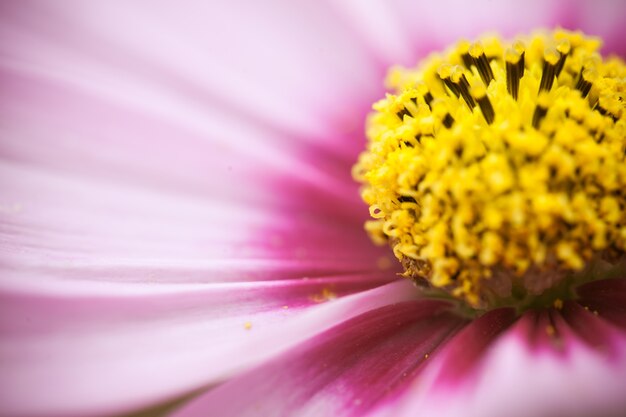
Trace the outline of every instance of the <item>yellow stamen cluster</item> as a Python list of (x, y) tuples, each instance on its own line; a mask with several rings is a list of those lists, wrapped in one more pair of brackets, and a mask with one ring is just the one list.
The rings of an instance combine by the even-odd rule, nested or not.
[(474, 43), (463, 41), (444, 53), (431, 55), (416, 69), (393, 68), (386, 83), (392, 92), (376, 104), (367, 124), (368, 145), (353, 170), (353, 177), (363, 184), (362, 195), (374, 220), (365, 225), (375, 242), (390, 244), (405, 268), (405, 275), (416, 280), (426, 279), (433, 287), (442, 289), (478, 308), (515, 294), (540, 294), (588, 264), (594, 257), (619, 258), (626, 252), (626, 114), (624, 98), (626, 87), (626, 64), (616, 57), (604, 59), (597, 53), (601, 41), (573, 32), (558, 30), (505, 42), (496, 37), (485, 37)]

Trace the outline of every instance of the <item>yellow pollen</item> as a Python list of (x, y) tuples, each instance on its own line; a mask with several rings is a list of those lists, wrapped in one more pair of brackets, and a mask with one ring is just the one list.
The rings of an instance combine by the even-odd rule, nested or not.
[[(511, 297), (537, 296), (563, 282), (597, 258), (616, 260), (626, 252), (626, 101), (626, 65), (618, 57), (602, 58), (597, 52), (601, 41), (574, 31), (557, 30), (547, 33), (541, 32), (509, 42), (492, 36), (473, 42), (463, 41), (444, 52), (430, 56), (416, 68), (392, 68), (386, 81), (390, 92), (374, 105), (366, 126), (367, 146), (353, 169), (353, 177), (362, 184), (361, 194), (373, 219), (364, 226), (375, 242), (390, 245), (405, 269), (405, 276), (445, 291), (477, 308), (487, 308)], [(562, 300), (556, 300), (553, 307), (562, 308)]]
[(311, 301), (318, 303), (322, 303), (324, 302), (333, 300), (337, 298), (337, 294), (335, 293), (330, 289), (326, 287), (324, 287), (321, 291), (320, 293), (317, 293), (310, 296)]

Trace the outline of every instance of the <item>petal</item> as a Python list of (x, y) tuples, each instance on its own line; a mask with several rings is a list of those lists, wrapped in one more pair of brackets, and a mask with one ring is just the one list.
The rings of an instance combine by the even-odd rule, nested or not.
[[(626, 373), (626, 333), (619, 327), (613, 325), (614, 320), (624, 323), (624, 310), (617, 312), (608, 299), (611, 315), (606, 318), (600, 312), (593, 312), (572, 301), (567, 302), (562, 310), (553, 309), (527, 313), (508, 329), (491, 342), (481, 355), (463, 359), (472, 361), (470, 371), (457, 375), (454, 358), (464, 358), (461, 334), (449, 342), (446, 352), (438, 357), (428, 370), (433, 371), (408, 391), (401, 406), (388, 414), (406, 416), (421, 412), (427, 415), (450, 416), (547, 416), (622, 416), (626, 411), (626, 383), (623, 377)], [(622, 279), (596, 283), (592, 286), (608, 289), (623, 287)], [(454, 378), (441, 378), (448, 375), (453, 368)], [(477, 334), (478, 341), (486, 335)], [(623, 293), (620, 300), (623, 307)], [(472, 324), (465, 331), (470, 331)]]
[[(0, 162), (0, 183), (4, 191), (0, 221), (1, 227), (0, 258), (3, 265), (30, 271), (26, 278), (11, 282), (16, 285), (43, 285), (52, 274), (80, 280), (167, 282), (212, 282), (262, 280), (301, 277), (378, 270), (380, 252), (371, 247), (359, 224), (347, 224), (322, 216), (294, 219), (284, 213), (223, 201), (218, 204), (196, 197), (164, 194), (132, 186), (113, 185), (105, 181), (85, 180), (72, 176), (55, 174)], [(9, 280), (9, 276), (0, 276), (0, 282)], [(386, 262), (382, 267), (391, 265), (390, 261), (382, 258)]]
[[(3, 99), (0, 103), (0, 115), (4, 123), (0, 138), (2, 157), (12, 161), (89, 178), (133, 184), (169, 192), (192, 194), (239, 201), (264, 202), (276, 200), (266, 192), (278, 179), (287, 176), (313, 188), (322, 188), (327, 195), (333, 195), (340, 205), (348, 194), (353, 204), (355, 185), (347, 181), (350, 163), (341, 158), (342, 181), (338, 181), (322, 169), (312, 165), (303, 163), (300, 147), (295, 146), (296, 136), (286, 145), (281, 134), (229, 113), (215, 104), (211, 107), (194, 106), (194, 101), (140, 85), (122, 86), (113, 90), (119, 97), (88, 87), (75, 86), (76, 81), (60, 81), (49, 74), (35, 75), (14, 69), (3, 69), (0, 65), (0, 79), (3, 85)], [(331, 161), (338, 159), (329, 150), (324, 155)], [(87, 77), (95, 86), (105, 82)]]
[[(337, 327), (336, 332), (347, 339), (330, 338), (331, 331), (281, 357), (194, 400), (180, 411), (181, 416), (204, 415), (210, 410), (226, 416), (268, 414), (298, 416), (322, 414), (343, 415), (406, 415), (481, 416), (520, 415), (555, 416), (568, 415), (581, 416), (596, 415), (619, 416), (626, 410), (623, 398), (626, 342), (624, 334), (605, 320), (573, 302), (568, 302), (562, 311), (529, 312), (516, 322), (513, 310), (496, 310), (474, 321), (449, 340), (439, 336), (436, 349), (429, 352), (429, 362), (424, 366), (422, 349), (416, 354), (414, 343), (434, 337), (433, 329), (417, 326), (425, 317), (413, 309), (418, 304), (412, 303), (371, 312)], [(614, 289), (624, 287), (620, 282), (606, 281), (603, 290), (614, 294)], [(413, 363), (408, 379), (397, 379), (396, 370), (404, 371)], [(388, 350), (373, 345), (378, 335), (389, 344)], [(382, 379), (388, 384), (387, 395), (381, 395), (378, 384)], [(394, 349), (410, 353), (411, 359), (392, 355)], [(406, 341), (403, 325), (416, 325)], [(429, 323), (435, 323), (436, 312), (430, 311)], [(414, 321), (403, 321), (407, 310)], [(444, 324), (437, 323), (438, 330), (451, 329)], [(390, 371), (382, 376), (377, 371), (383, 369)], [(392, 362), (387, 364), (381, 356)]]
[[(580, 298), (580, 304), (585, 308), (591, 311), (615, 325), (626, 330), (626, 313), (624, 305), (624, 300), (626, 300), (626, 279), (615, 278), (613, 279), (601, 280), (589, 283), (582, 286), (578, 289), (578, 294)], [(621, 267), (615, 268), (615, 272), (619, 273), (626, 264), (622, 263)]]
[(36, 295), (26, 292), (0, 292), (0, 360), (3, 371), (0, 380), (3, 411), (9, 415), (82, 415), (120, 412), (172, 398), (220, 381), (232, 374), (258, 363), (331, 326), (367, 311), (413, 298), (415, 293), (406, 280), (321, 305), (318, 291), (331, 286), (338, 296), (368, 288), (368, 277), (358, 276), (247, 284), (199, 285), (167, 287), (143, 285), (72, 286), (71, 292), (57, 287), (55, 293)]
[[(190, 258), (234, 256), (249, 259), (281, 258), (284, 263), (303, 265), (301, 276), (329, 270), (327, 262), (335, 262), (335, 271), (375, 269), (382, 252), (373, 250), (361, 227), (366, 214), (349, 173), (354, 154), (355, 135), (329, 135), (336, 144), (349, 143), (351, 157), (342, 156), (342, 151), (318, 144), (319, 150), (304, 152), (301, 142), (319, 138), (311, 133), (292, 134), (236, 111), (211, 94), (195, 97), (193, 88), (182, 89), (152, 74), (172, 63), (171, 59), (140, 66), (134, 53), (165, 52), (161, 45), (126, 51), (136, 39), (128, 31), (99, 30), (105, 22), (118, 25), (117, 11), (103, 4), (102, 21), (84, 28), (80, 12), (87, 20), (101, 17), (79, 7), (54, 9), (37, 2), (31, 10), (17, 8), (6, 14), (0, 26), (13, 42), (1, 42), (4, 52), (0, 67), (3, 92), (0, 108), (3, 128), (0, 132), (0, 156), (9, 162), (2, 177), (4, 211), (12, 216), (11, 246), (30, 252), (33, 248), (52, 249), (62, 256), (84, 254), (85, 247), (101, 259), (113, 255), (132, 258), (135, 265), (170, 259), (177, 254)], [(200, 74), (186, 74), (187, 79), (201, 83)], [(155, 22), (138, 24), (156, 30)], [(54, 223), (59, 233), (53, 234), (48, 225)], [(63, 238), (63, 254), (56, 242)], [(66, 245), (70, 233), (74, 246)], [(123, 37), (114, 43), (108, 36)], [(150, 18), (142, 14), (136, 22)], [(138, 39), (147, 43), (150, 36)], [(51, 258), (49, 251), (40, 255)], [(43, 21), (38, 16), (48, 13)]]
[(417, 59), (431, 51), (444, 48), (461, 38), (472, 38), (487, 32), (497, 32), (505, 36), (513, 36), (543, 28), (564, 27), (603, 37), (606, 42), (605, 51), (624, 55), (624, 27), (621, 22), (625, 9), (624, 1), (617, 0), (603, 0), (591, 2), (583, 0), (560, 0), (547, 2), (539, 0), (516, 0), (504, 2), (495, 2), (488, 0), (475, 0), (470, 4), (461, 0), (445, 0), (426, 2), (417, 2), (409, 0), (379, 1), (350, 1), (337, 2), (336, 7), (350, 25), (372, 49), (372, 53), (386, 66), (393, 64), (414, 65)]
[(198, 416), (210, 414), (225, 416), (271, 415), (276, 416), (307, 416), (328, 415), (341, 416), (364, 415), (379, 403), (399, 395), (420, 373), (424, 365), (446, 339), (464, 325), (465, 321), (449, 311), (449, 305), (440, 301), (418, 300), (395, 304), (369, 311), (331, 329), (258, 368), (234, 379), (227, 383), (192, 401), (173, 415), (180, 416)]
[[(182, 12), (175, 3), (150, 4), (151, 13), (144, 13), (140, 5), (120, 8), (104, 1), (85, 8), (79, 3), (53, 7), (40, 1), (4, 8), (0, 21), (1, 39), (0, 79), (3, 89), (0, 113), (4, 125), (0, 136), (2, 156), (10, 160), (91, 178), (95, 177), (159, 189), (239, 201), (293, 203), (287, 186), (333, 199), (337, 212), (348, 213), (358, 202), (356, 187), (348, 173), (358, 151), (363, 114), (380, 89), (379, 76), (366, 76), (369, 58), (327, 6), (312, 1), (304, 14), (301, 5), (291, 11), (284, 3), (265, 4), (261, 14), (250, 4), (209, 5), (201, 2)], [(322, 22), (325, 29), (322, 34), (317, 30)], [(348, 113), (350, 128), (344, 127)], [(319, 151), (305, 150), (314, 145)]]
[(626, 29), (623, 24), (623, 17), (626, 13), (626, 5), (623, 1), (617, 0), (605, 0), (590, 2), (583, 0), (575, 0), (573, 1), (562, 1), (561, 8), (562, 12), (559, 24), (572, 29), (579, 29), (593, 35), (600, 36), (604, 41), (603, 51), (606, 53), (612, 53), (617, 54), (623, 57), (626, 56), (626, 46), (623, 41), (626, 34)]
[[(339, 25), (326, 21), (328, 40), (302, 31), (302, 37), (283, 37), (281, 46), (272, 40), (303, 24), (301, 14), (294, 15), (279, 4), (266, 16), (253, 11), (241, 17), (237, 5), (217, 9), (201, 5), (193, 23), (173, 5), (151, 5), (155, 14), (101, 3), (85, 9), (79, 4), (55, 8), (41, 3), (5, 8), (0, 24), (0, 78), (2, 85), (0, 146), (3, 198), (0, 205), (3, 318), (1, 354), (3, 365), (3, 405), (9, 413), (95, 413), (121, 411), (167, 399), (216, 382), (365, 309), (413, 296), (404, 283), (379, 290), (376, 294), (317, 308), (316, 303), (386, 284), (395, 276), (376, 267), (380, 252), (371, 249), (358, 217), (350, 219), (350, 209), (357, 202), (356, 186), (347, 179), (355, 143), (336, 142), (335, 119), (319, 115), (346, 112), (357, 94), (372, 90), (352, 65), (368, 69), (367, 60)], [(326, 137), (319, 160), (304, 164), (301, 143)], [(289, 176), (292, 186), (316, 201), (304, 208), (300, 194), (295, 199), (278, 179)], [(260, 31), (267, 40), (229, 25), (233, 18)], [(307, 18), (325, 19), (325, 7), (312, 4)], [(330, 100), (319, 91), (332, 91), (343, 98)], [(336, 66), (327, 66), (317, 51), (332, 58)], [(228, 58), (236, 43), (241, 43), (241, 54)], [(268, 60), (267, 54), (282, 53), (284, 61)], [(344, 58), (347, 69), (336, 71)], [(251, 38), (261, 44), (244, 46)], [(334, 48), (319, 49), (317, 41)], [(207, 47), (214, 54), (198, 54)], [(286, 68), (295, 78), (283, 76)]]
[(123, 7), (106, 2), (97, 2), (86, 8), (80, 1), (52, 6), (43, 2), (29, 2), (28, 7), (21, 5), (6, 8), (4, 44), (12, 61), (32, 71), (44, 64), (46, 73), (73, 79), (90, 87), (107, 87), (110, 93), (119, 94), (130, 88), (136, 93), (137, 87), (148, 86), (155, 92), (167, 90), (175, 95), (185, 95), (197, 104), (219, 101), (220, 106), (278, 128), (307, 133), (327, 131), (330, 122), (346, 112), (351, 101), (373, 91), (377, 78), (367, 53), (324, 2), (306, 2), (297, 6), (281, 1), (270, 1), (260, 5), (239, 1), (219, 5), (193, 1), (181, 9), (175, 2), (137, 3)]
[[(403, 50), (408, 48), (412, 49), (412, 57), (408, 59), (408, 53), (398, 54), (385, 64), (415, 65), (417, 59), (432, 51), (444, 48), (455, 42), (460, 38), (472, 38), (487, 32), (497, 32), (505, 36), (510, 36), (540, 28), (558, 25), (565, 8), (558, 2), (546, 2), (539, 0), (525, 0), (501, 2), (494, 2), (487, 0), (472, 1), (471, 4), (460, 0), (447, 0), (424, 2), (417, 2), (409, 0), (397, 0), (392, 2), (377, 1), (361, 2), (356, 1), (346, 2), (356, 10), (351, 10), (350, 16), (359, 16), (357, 27), (371, 38), (376, 39), (382, 27), (384, 39), (389, 38), (388, 32), (395, 32), (387, 26), (395, 26), (396, 31), (401, 28), (403, 42), (395, 41), (394, 52), (401, 45)], [(382, 5), (386, 6), (385, 12), (371, 16)], [(393, 14), (394, 23), (387, 23), (387, 16)], [(372, 45), (377, 45), (377, 41), (371, 40)]]
[[(0, 177), (7, 201), (0, 216), (1, 303), (0, 358), (3, 369), (0, 385), (4, 386), (2, 403), (9, 414), (87, 414), (125, 411), (169, 399), (223, 379), (276, 354), (280, 350), (354, 314), (414, 294), (407, 282), (356, 301), (299, 319), (320, 302), (376, 287), (396, 278), (392, 271), (376, 268), (372, 250), (361, 250), (364, 244), (349, 231), (355, 224), (343, 225), (330, 219), (302, 223), (278, 213), (223, 201), (219, 205), (195, 196), (158, 192), (131, 184), (126, 185), (0, 162)], [(258, 235), (266, 223), (273, 226), (271, 236)], [(298, 244), (297, 231), (307, 236), (305, 244)], [(28, 400), (34, 395), (38, 402)]]

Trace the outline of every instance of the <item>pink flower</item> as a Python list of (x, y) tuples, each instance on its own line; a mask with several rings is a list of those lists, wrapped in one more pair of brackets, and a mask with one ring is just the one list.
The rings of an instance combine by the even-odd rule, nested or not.
[(363, 146), (363, 120), (373, 101), (383, 96), (382, 79), (389, 64), (412, 65), (429, 51), (491, 29), (509, 35), (539, 27), (562, 25), (605, 37), (605, 51), (625, 55), (622, 1), (438, 2), (273, 2), (185, 2), (184, 7), (175, 2), (18, 2), (1, 5), (0, 29), (0, 414), (8, 416), (54, 416), (113, 415), (144, 410), (184, 416), (366, 416), (580, 416), (626, 415), (626, 280), (599, 280), (579, 289), (579, 300), (567, 302), (562, 310), (530, 311), (519, 317), (510, 309), (494, 310), (472, 321), (458, 315), (445, 302), (424, 298), (403, 278), (389, 250), (373, 247), (362, 226), (368, 214), (349, 172)]

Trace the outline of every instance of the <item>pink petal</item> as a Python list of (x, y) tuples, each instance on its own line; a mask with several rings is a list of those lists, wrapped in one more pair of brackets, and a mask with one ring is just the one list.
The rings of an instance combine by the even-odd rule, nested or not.
[[(114, 95), (132, 88), (135, 96), (145, 87), (151, 88), (153, 99), (168, 91), (173, 99), (182, 93), (195, 102), (186, 101), (185, 106), (219, 102), (220, 106), (280, 129), (304, 133), (328, 133), (329, 122), (346, 113), (355, 98), (360, 98), (377, 87), (378, 75), (372, 69), (370, 57), (325, 2), (306, 2), (295, 6), (281, 1), (272, 1), (259, 5), (238, 1), (218, 5), (204, 2), (189, 2), (184, 9), (174, 2), (140, 2), (122, 7), (108, 2), (97, 2), (87, 7), (79, 1), (52, 6), (43, 2), (30, 2), (27, 6), (17, 5), (5, 8), (4, 46), (10, 48), (9, 59), (32, 71), (44, 67), (46, 72), (91, 87), (105, 87)], [(168, 110), (176, 110), (170, 102)]]
[(583, 0), (561, 1), (561, 13), (559, 23), (564, 27), (583, 30), (587, 33), (599, 36), (604, 40), (604, 45), (603, 49), (604, 53), (610, 53), (617, 54), (623, 57), (626, 56), (626, 45), (623, 41), (626, 35), (626, 29), (623, 23), (623, 16), (626, 15), (626, 3), (620, 0), (605, 0), (590, 2)]
[[(408, 391), (401, 405), (394, 409), (385, 410), (388, 415), (412, 416), (419, 412), (427, 415), (448, 416), (560, 416), (620, 416), (626, 414), (626, 332), (611, 323), (618, 321), (624, 323), (624, 294), (611, 296), (620, 299), (621, 312), (611, 307), (610, 297), (606, 301), (612, 315), (604, 317), (602, 313), (595, 314), (573, 301), (568, 301), (562, 310), (546, 310), (526, 313), (523, 317), (489, 344), (480, 356), (472, 356), (472, 345), (484, 338), (485, 334), (477, 333), (476, 342), (462, 341), (463, 334), (471, 331), (474, 323), (450, 342), (445, 352), (434, 360), (423, 379)], [(624, 287), (624, 279), (596, 282), (591, 286), (602, 287), (607, 292)], [(462, 364), (472, 360), (470, 372), (457, 373), (459, 359)], [(464, 351), (468, 346), (471, 352), (468, 358)], [(596, 298), (599, 306), (604, 304), (600, 298)], [(587, 304), (584, 295), (580, 302)], [(453, 379), (448, 378), (452, 368)]]
[[(76, 15), (80, 9), (63, 8), (51, 11), (42, 5), (28, 10), (19, 8), (6, 15), (0, 26), (14, 42), (0, 43), (5, 53), (0, 65), (3, 94), (0, 109), (4, 128), (0, 135), (0, 156), (11, 163), (5, 166), (1, 185), (5, 189), (2, 204), (11, 220), (11, 256), (39, 255), (51, 258), (72, 256), (74, 262), (87, 252), (120, 265), (153, 265), (165, 262), (224, 256), (259, 260), (280, 258), (285, 265), (302, 264), (290, 275), (374, 269), (383, 252), (373, 250), (361, 226), (367, 215), (348, 172), (355, 152), (341, 157), (343, 151), (323, 146), (305, 156), (301, 142), (318, 138), (310, 133), (293, 134), (240, 114), (210, 93), (198, 99), (191, 89), (182, 90), (164, 80), (155, 81), (148, 75), (159, 71), (159, 66), (141, 66), (116, 43), (100, 39), (119, 35), (118, 30), (96, 35), (98, 25), (85, 29)], [(358, 144), (353, 133), (341, 140), (330, 134), (336, 143)], [(44, 11), (51, 12), (43, 22), (38, 16)], [(44, 251), (31, 254), (34, 247)], [(131, 35), (126, 42), (137, 41)]]
[(446, 339), (464, 325), (464, 321), (448, 311), (448, 304), (438, 301), (418, 300), (395, 304), (369, 311), (337, 326), (258, 368), (234, 379), (227, 383), (194, 400), (173, 415), (180, 416), (197, 416), (208, 415), (231, 416), (267, 415), (278, 416), (310, 416), (327, 415), (340, 416), (363, 415), (382, 401), (386, 401), (400, 394), (421, 372), (424, 365)]
[[(411, 40), (414, 49), (422, 55), (432, 50), (444, 48), (460, 38), (472, 38), (487, 32), (496, 32), (506, 36), (513, 36), (544, 28), (550, 29), (559, 26), (575, 30), (582, 30), (590, 34), (602, 36), (606, 42), (605, 51), (625, 54), (623, 41), (625, 31), (622, 17), (626, 11), (626, 3), (619, 0), (603, 0), (591, 2), (584, 0), (559, 0), (553, 1), (531, 0), (516, 0), (504, 2), (496, 2), (488, 0), (477, 0), (470, 3), (460, 0), (444, 0), (429, 2), (417, 2), (409, 0), (397, 0), (389, 7), (397, 18), (399, 26), (405, 29), (407, 38)], [(377, 27), (370, 24), (371, 29)]]
[[(235, 72), (228, 56), (236, 39), (224, 48), (223, 39), (203, 30), (206, 24), (235, 35), (244, 35), (239, 28), (224, 25), (224, 14), (238, 16), (237, 7), (197, 13), (194, 31), (184, 15), (166, 5), (162, 14), (98, 4), (86, 9), (79, 4), (61, 8), (35, 3), (6, 9), (0, 20), (0, 78), (2, 85), (0, 151), (1, 211), (0, 294), (3, 298), (1, 353), (3, 406), (8, 414), (117, 412), (168, 399), (221, 380), (329, 326), (369, 308), (413, 296), (404, 283), (379, 290), (381, 298), (366, 295), (320, 308), (313, 306), (331, 295), (340, 297), (387, 283), (395, 276), (376, 267), (381, 253), (372, 249), (362, 229), (362, 217), (350, 214), (358, 199), (355, 185), (347, 179), (352, 157), (345, 158), (345, 148), (354, 153), (354, 142), (322, 147), (324, 163), (303, 163), (302, 144), (323, 136), (335, 142), (337, 137), (326, 133), (336, 125), (308, 107), (325, 107), (325, 113), (344, 113), (355, 97), (347, 93), (369, 91), (351, 64), (367, 69), (367, 58), (356, 49), (349, 37), (328, 42), (303, 32), (304, 38), (288, 37), (282, 50), (273, 42), (262, 41), (291, 60), (282, 64), (303, 79), (319, 81), (296, 88), (301, 79), (289, 80), (259, 57), (265, 52), (254, 46), (235, 59), (259, 64), (253, 76)], [(292, 49), (320, 41), (333, 45), (330, 57), (354, 58), (336, 82), (327, 76), (339, 73), (310, 51), (294, 54)], [(306, 206), (277, 180), (288, 176), (299, 192), (308, 186), (311, 202)], [(274, 24), (253, 13), (246, 18), (275, 38)], [(347, 100), (319, 101), (320, 81)], [(284, 31), (297, 23), (279, 6), (270, 12), (286, 17)], [(218, 49), (215, 54), (197, 54), (209, 44)], [(313, 5), (307, 19), (326, 10)], [(302, 97), (301, 106), (292, 107), (293, 93)], [(318, 63), (309, 69), (301, 53)], [(343, 29), (337, 24), (332, 35), (341, 38)], [(173, 30), (176, 22), (185, 29)], [(332, 175), (341, 171), (341, 181)]]
[[(44, 274), (38, 278), (36, 272), (61, 271), (65, 277), (83, 280), (106, 280), (156, 282), (199, 282), (289, 278), (348, 272), (376, 271), (380, 252), (372, 249), (360, 225), (352, 223), (345, 225), (337, 220), (321, 216), (300, 220), (258, 206), (252, 207), (224, 201), (218, 205), (209, 200), (181, 195), (159, 193), (133, 186), (113, 185), (105, 181), (83, 180), (78, 177), (57, 174), (0, 162), (0, 183), (4, 190), (0, 233), (2, 237), (0, 259), (4, 265), (31, 270), (30, 283), (48, 279)], [(19, 280), (13, 283), (27, 285), (28, 281)], [(3, 276), (0, 283), (10, 277)]]
[[(75, 85), (74, 81), (60, 81), (47, 74), (37, 75), (13, 69), (3, 69), (0, 65), (0, 79), (3, 85), (3, 99), (0, 103), (0, 113), (6, 122), (1, 137), (1, 154), (4, 158), (78, 176), (132, 184), (181, 194), (210, 195), (212, 199), (260, 202), (276, 200), (266, 188), (287, 175), (303, 184), (324, 189), (326, 194), (333, 195), (340, 205), (348, 194), (353, 205), (355, 200), (353, 183), (340, 182), (319, 168), (302, 163), (296, 137), (286, 146), (282, 135), (230, 114), (213, 103), (213, 107), (180, 109), (167, 106), (182, 106), (181, 98), (169, 97), (153, 98), (151, 90), (134, 91), (120, 87), (119, 97)], [(342, 159), (342, 167), (349, 172), (349, 162)]]
[(120, 412), (172, 398), (198, 388), (212, 384), (275, 355), (292, 345), (342, 321), (388, 304), (401, 302), (415, 297), (409, 282), (401, 281), (322, 305), (316, 303), (320, 290), (331, 287), (339, 296), (368, 288), (368, 277), (330, 277), (313, 280), (299, 280), (274, 283), (194, 285), (169, 287), (125, 284), (73, 287), (71, 291), (38, 295), (14, 292), (0, 292), (0, 357), (3, 412), (9, 415), (82, 415)]
[(419, 2), (408, 0), (382, 1), (349, 1), (336, 2), (335, 7), (349, 25), (371, 49), (372, 56), (377, 56), (383, 68), (393, 64), (414, 65), (419, 58), (432, 51), (442, 49), (461, 38), (472, 38), (487, 32), (496, 32), (506, 36), (513, 36), (542, 28), (564, 27), (600, 36), (605, 39), (605, 51), (622, 55), (626, 53), (623, 41), (625, 30), (622, 17), (626, 11), (626, 4), (619, 0), (603, 0), (591, 2), (584, 0), (571, 1), (567, 0), (547, 1), (537, 0), (518, 0), (503, 2), (484, 0), (473, 1), (471, 5), (461, 0), (444, 0), (433, 2)]

